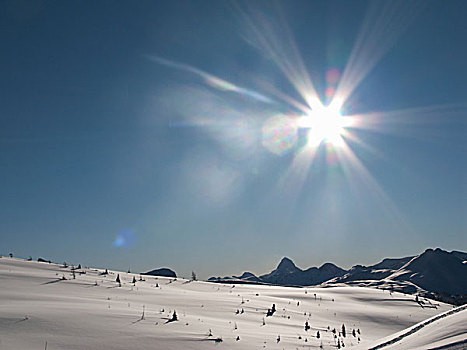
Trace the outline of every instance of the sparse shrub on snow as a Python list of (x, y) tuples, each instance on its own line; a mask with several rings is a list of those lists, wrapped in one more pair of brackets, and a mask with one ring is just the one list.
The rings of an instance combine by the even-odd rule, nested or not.
[(269, 316), (273, 316), (276, 311), (276, 307), (275, 304), (273, 304), (271, 309), (268, 309), (266, 316), (269, 317)]
[(170, 322), (178, 321), (178, 317), (176, 312), (174, 309), (174, 311), (171, 318), (167, 321), (167, 323)]

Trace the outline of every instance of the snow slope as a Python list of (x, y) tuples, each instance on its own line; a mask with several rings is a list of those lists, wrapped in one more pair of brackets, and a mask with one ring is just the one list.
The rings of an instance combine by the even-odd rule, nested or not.
[(439, 294), (440, 296), (449, 297), (457, 296), (459, 302), (465, 298), (465, 294), (467, 290), (467, 264), (464, 263), (465, 253), (456, 251), (448, 252), (436, 247), (436, 249), (427, 249), (421, 254), (416, 256), (397, 259), (384, 259), (382, 262), (372, 266), (363, 266), (359, 265), (355, 266), (350, 270), (344, 276), (335, 278), (326, 282), (327, 286), (336, 283), (357, 284), (371, 286), (377, 285), (391, 287), (396, 290), (414, 294), (419, 293), (423, 294), (432, 293)]
[(386, 350), (403, 349), (417, 349), (421, 350), (432, 349), (467, 349), (467, 305), (463, 305), (423, 321), (407, 329), (390, 336), (366, 347), (371, 350), (388, 349)]
[[(261, 285), (226, 285), (161, 277), (143, 276), (144, 281), (131, 282), (133, 278), (140, 279), (139, 275), (113, 271), (102, 276), (103, 269), (84, 269), (75, 271), (75, 280), (70, 267), (2, 257), (0, 261), (0, 349), (44, 349), (47, 342), (47, 349), (221, 349), (283, 349), (312, 348), (336, 349), (336, 340), (332, 331), (334, 327), (338, 332), (345, 323), (347, 337), (338, 336), (348, 348), (359, 344), (365, 348), (378, 343), (379, 339), (390, 336), (429, 318), (452, 309), (448, 304), (425, 301), (422, 308), (412, 296), (369, 288), (343, 286), (328, 288), (295, 288)], [(444, 318), (454, 321), (449, 323), (453, 331), (442, 335), (457, 338), (466, 330), (461, 326), (466, 323), (466, 312)], [(271, 317), (266, 317), (267, 309), (276, 306), (277, 312)], [(167, 322), (175, 309), (178, 316), (178, 322)], [(436, 325), (432, 322), (423, 332), (438, 334), (429, 330)], [(115, 281), (118, 273), (122, 282), (121, 288)], [(312, 328), (307, 331), (303, 330), (306, 320)], [(356, 329), (356, 337), (352, 336), (352, 329)], [(320, 338), (315, 337), (319, 330)]]

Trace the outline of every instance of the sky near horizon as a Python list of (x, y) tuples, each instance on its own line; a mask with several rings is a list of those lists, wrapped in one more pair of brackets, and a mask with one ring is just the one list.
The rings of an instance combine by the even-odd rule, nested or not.
[[(2, 1), (0, 15), (0, 254), (68, 261), (93, 266), (143, 271), (166, 265), (187, 278), (194, 269), (200, 278), (251, 271), (260, 274), (272, 270), (284, 255), (303, 268), (332, 261), (340, 266), (375, 263), (385, 257), (413, 256), (429, 247), (467, 251), (467, 3), (463, 1), (281, 1), (277, 2), (177, 1), (73, 1)], [(338, 127), (323, 121), (336, 120)]]

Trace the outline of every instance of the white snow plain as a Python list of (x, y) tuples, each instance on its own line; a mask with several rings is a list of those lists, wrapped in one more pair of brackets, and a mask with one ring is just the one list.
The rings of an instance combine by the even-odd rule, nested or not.
[[(300, 288), (259, 285), (221, 284), (160, 277), (144, 276), (123, 272), (111, 271), (103, 276), (104, 269), (85, 268), (75, 271), (75, 280), (70, 267), (60, 265), (3, 257), (0, 260), (0, 349), (111, 349), (172, 349), (320, 349), (336, 349), (338, 341), (347, 348), (370, 349), (465, 349), (467, 334), (467, 311), (465, 307), (455, 308), (451, 305), (421, 298), (422, 303), (416, 303), (414, 296), (372, 288), (343, 286), (323, 288), (318, 287)], [(265, 314), (274, 303), (277, 311), (269, 318)], [(167, 322), (175, 310), (179, 321)], [(344, 323), (346, 330), (346, 338), (339, 333)], [(121, 287), (115, 282), (117, 274), (121, 275)], [(306, 320), (312, 328), (307, 331), (303, 330)], [(133, 276), (137, 281), (133, 286)]]

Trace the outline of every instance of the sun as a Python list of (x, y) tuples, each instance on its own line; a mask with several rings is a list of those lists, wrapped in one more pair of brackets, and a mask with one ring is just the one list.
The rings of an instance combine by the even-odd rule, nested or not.
[(310, 129), (308, 133), (308, 145), (316, 147), (323, 143), (328, 143), (335, 147), (341, 146), (344, 144), (343, 135), (345, 133), (346, 121), (344, 117), (341, 114), (340, 110), (329, 106), (323, 106), (312, 111), (301, 119), (300, 123), (300, 127)]

